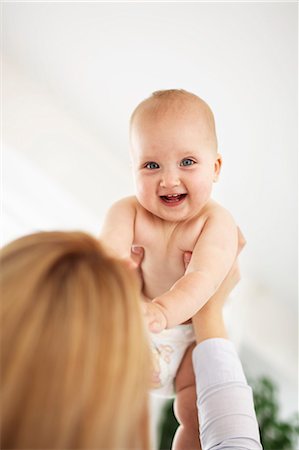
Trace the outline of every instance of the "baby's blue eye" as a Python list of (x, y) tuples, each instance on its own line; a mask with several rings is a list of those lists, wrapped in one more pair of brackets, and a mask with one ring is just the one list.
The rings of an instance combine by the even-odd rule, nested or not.
[(196, 163), (194, 162), (196, 161), (191, 160), (193, 159), (185, 158), (187, 159), (183, 159), (180, 164), (182, 166), (190, 166)]
[(148, 162), (145, 166), (145, 168), (150, 169), (158, 169), (159, 167), (159, 165), (155, 162)]

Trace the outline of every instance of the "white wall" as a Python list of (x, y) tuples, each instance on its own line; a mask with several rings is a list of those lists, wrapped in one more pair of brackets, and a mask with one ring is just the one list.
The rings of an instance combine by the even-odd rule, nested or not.
[(266, 373), (278, 373), (282, 386), (289, 385), (292, 395), (286, 394), (282, 399), (285, 413), (294, 409), (297, 386), (297, 259), (297, 188), (296, 184), (297, 136), (297, 4), (291, 3), (56, 3), (7, 2), (2, 5), (3, 25), (2, 118), (4, 242), (32, 229), (65, 228), (82, 228), (97, 235), (105, 211), (115, 199), (133, 192), (129, 166), (127, 128), (130, 113), (137, 103), (157, 88), (182, 87), (200, 95), (210, 104), (215, 113), (220, 148), (224, 161), (221, 179), (215, 187), (214, 197), (231, 210), (249, 242), (241, 257), (244, 280), (230, 308), (229, 319), (238, 347), (245, 356), (250, 354), (251, 369), (263, 359)]

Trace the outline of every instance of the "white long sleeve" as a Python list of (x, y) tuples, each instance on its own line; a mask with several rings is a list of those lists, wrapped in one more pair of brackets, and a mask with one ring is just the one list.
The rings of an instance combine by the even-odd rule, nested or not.
[(193, 364), (196, 378), (197, 394), (197, 404), (199, 413), (200, 433), (202, 450), (217, 450), (228, 449), (251, 450), (262, 449), (260, 442), (258, 426), (254, 407), (251, 387), (247, 383), (240, 360), (233, 344), (228, 340), (220, 338), (213, 338), (202, 342), (193, 350)]

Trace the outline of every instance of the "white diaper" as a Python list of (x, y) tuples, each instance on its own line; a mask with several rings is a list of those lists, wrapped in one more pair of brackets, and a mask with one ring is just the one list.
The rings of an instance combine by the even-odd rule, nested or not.
[(186, 350), (190, 344), (194, 342), (195, 338), (192, 324), (186, 324), (182, 325), (179, 325), (173, 328), (164, 330), (159, 334), (150, 333), (150, 337), (151, 341), (154, 359), (153, 386), (152, 394), (167, 397), (173, 397), (175, 394), (174, 385), (174, 381), (176, 374)]

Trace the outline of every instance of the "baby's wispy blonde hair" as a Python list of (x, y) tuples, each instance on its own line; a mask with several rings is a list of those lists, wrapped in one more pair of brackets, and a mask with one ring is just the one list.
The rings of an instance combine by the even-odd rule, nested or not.
[(215, 122), (213, 112), (207, 103), (197, 95), (183, 89), (170, 89), (166, 90), (159, 90), (154, 92), (147, 98), (137, 105), (132, 114), (130, 120), (130, 131), (131, 133), (132, 126), (137, 116), (141, 115), (142, 113), (149, 112), (159, 118), (169, 111), (178, 115), (182, 115), (190, 111), (198, 114), (200, 121), (204, 121), (208, 128), (209, 132), (209, 139), (216, 151), (217, 149), (217, 140)]

